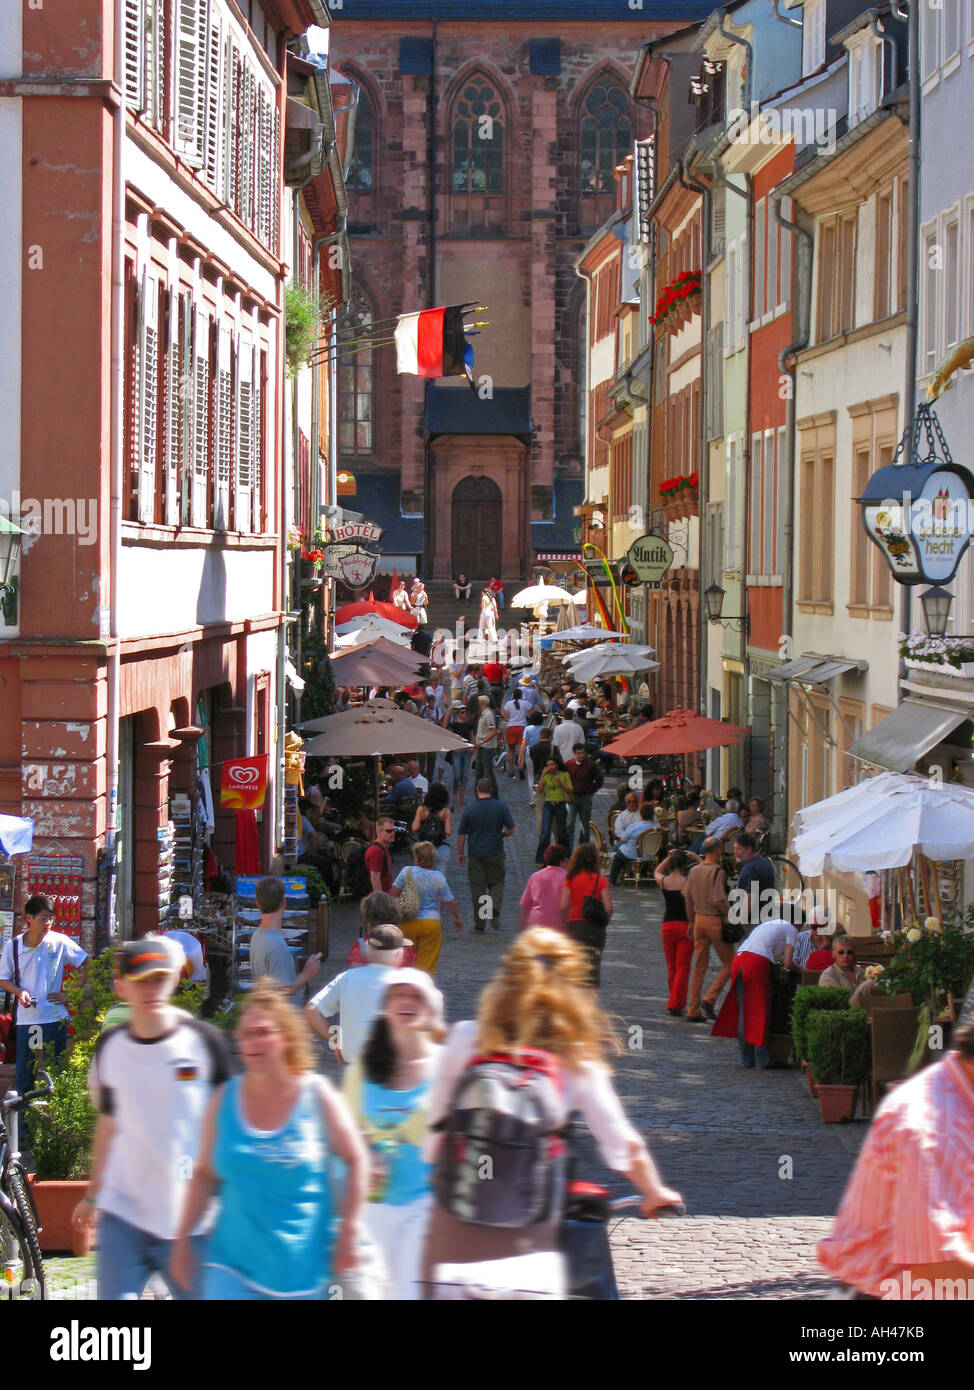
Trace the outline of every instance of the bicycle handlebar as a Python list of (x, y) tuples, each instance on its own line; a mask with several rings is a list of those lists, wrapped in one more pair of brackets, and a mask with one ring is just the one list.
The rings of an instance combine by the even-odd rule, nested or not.
[(0, 1104), (0, 1108), (6, 1114), (21, 1109), (35, 1100), (52, 1095), (54, 1087), (49, 1073), (39, 1068), (36, 1073), (36, 1078), (42, 1080), (42, 1085), (22, 1095), (15, 1095), (13, 1099), (4, 1099)]
[[(608, 1203), (612, 1215), (641, 1214), (644, 1198), (636, 1193), (628, 1196), (612, 1199)], [(668, 1218), (680, 1218), (686, 1216), (686, 1206), (682, 1203), (673, 1203), (655, 1209), (651, 1217), (643, 1219)]]

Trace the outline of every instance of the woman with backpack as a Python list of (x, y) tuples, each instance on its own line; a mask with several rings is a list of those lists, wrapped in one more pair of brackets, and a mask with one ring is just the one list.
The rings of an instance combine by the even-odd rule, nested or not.
[(403, 868), (393, 881), (393, 887), (399, 895), (400, 924), (404, 933), (415, 944), (417, 968), (426, 972), (431, 978), (435, 977), (442, 940), (441, 908), (445, 904), (452, 913), (457, 931), (462, 931), (462, 920), (452, 892), (443, 873), (436, 869), (436, 849), (429, 841), (421, 841), (413, 846), (414, 865)]
[[(641, 1137), (629, 1122), (614, 1091), (606, 1056), (622, 1050), (586, 981), (587, 963), (579, 947), (561, 932), (539, 927), (520, 933), (482, 997), (477, 1020), (455, 1024), (442, 1051), (429, 1102), (426, 1158), (435, 1163), (434, 1196), (423, 1259), (426, 1298), (431, 1296), (438, 1266), (471, 1264), (545, 1252), (557, 1259), (565, 1180), (563, 1131), (572, 1112), (581, 1111), (607, 1166), (626, 1175), (645, 1198), (642, 1209), (647, 1217), (659, 1208), (680, 1202), (679, 1194), (665, 1186)], [(494, 1110), (484, 1109), (484, 1095), (494, 1090), (503, 1100)], [(493, 1181), (481, 1179), (488, 1159)]]
[(594, 990), (600, 986), (600, 963), (606, 940), (607, 927), (613, 911), (609, 882), (600, 872), (599, 854), (594, 844), (587, 842), (577, 846), (569, 862), (561, 900), (562, 913), (567, 917), (566, 932), (587, 953), (590, 960), (590, 984)]
[(343, 1081), (343, 1096), (368, 1146), (371, 1161), (370, 1180), (364, 1211), (365, 1225), (382, 1254), (388, 1277), (388, 1296), (396, 1301), (421, 1299), (420, 1268), (423, 1243), (431, 1200), (431, 1167), (424, 1157), (430, 1087), (440, 1049), (436, 1044), (442, 1039), (442, 998), (427, 975), (418, 970), (403, 968), (393, 972), (384, 991), (362, 1056), (348, 1068)]
[(443, 783), (433, 782), (423, 801), (418, 807), (411, 827), (414, 834), (421, 840), (427, 841), (436, 848), (436, 866), (444, 873), (451, 857), (450, 847), (447, 841), (453, 830), (449, 793)]

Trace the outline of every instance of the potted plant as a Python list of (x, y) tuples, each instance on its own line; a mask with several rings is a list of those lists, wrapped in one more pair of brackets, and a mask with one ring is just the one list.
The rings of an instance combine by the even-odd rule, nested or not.
[(814, 1011), (832, 1011), (849, 1009), (849, 993), (842, 987), (822, 987), (818, 985), (800, 986), (795, 993), (791, 1008), (791, 1030), (796, 1058), (808, 1072), (809, 1089), (811, 1096), (816, 1097), (815, 1078), (808, 1059), (807, 1029), (809, 1017)]
[(70, 1251), (77, 1256), (89, 1253), (86, 1241), (79, 1242), (71, 1226), (72, 1213), (86, 1191), (94, 1128), (97, 1118), (88, 1093), (87, 1078), (94, 1042), (75, 1043), (69, 1055), (63, 1056), (49, 1066), (54, 1089), (45, 1106), (31, 1109), (31, 1147), (36, 1174), (31, 1181), (40, 1224), (39, 1239), (43, 1251)]
[(928, 1004), (932, 1017), (948, 1012), (950, 996), (962, 997), (974, 972), (974, 905), (968, 907), (963, 917), (955, 916), (942, 923), (937, 917), (929, 916), (922, 922), (913, 922), (892, 935), (897, 947), (896, 954), (888, 961), (877, 983), (878, 992), (888, 997), (911, 996), (900, 1000), (902, 1006)]
[(807, 1034), (810, 1065), (815, 1075), (823, 1122), (830, 1123), (851, 1120), (854, 1114), (858, 1090), (868, 1079), (871, 1063), (869, 1023), (866, 1013), (857, 1007), (834, 1011), (824, 1010), (814, 1011), (808, 1020)]
[(783, 1067), (790, 1062), (793, 1050), (793, 1039), (790, 1027), (791, 1010), (797, 987), (797, 977), (792, 971), (784, 969), (780, 962), (774, 961), (771, 966), (771, 993), (769, 1039), (769, 1051), (773, 1061)]

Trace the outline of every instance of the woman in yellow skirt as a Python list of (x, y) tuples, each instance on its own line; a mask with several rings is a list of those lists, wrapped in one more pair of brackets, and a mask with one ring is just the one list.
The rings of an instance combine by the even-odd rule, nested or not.
[(436, 847), (428, 841), (420, 841), (413, 848), (414, 865), (401, 870), (393, 884), (395, 891), (401, 894), (408, 881), (412, 881), (419, 899), (419, 907), (414, 916), (399, 922), (404, 934), (413, 941), (416, 952), (415, 966), (435, 978), (442, 939), (441, 909), (444, 904), (452, 912), (457, 931), (462, 931), (462, 920), (451, 890), (443, 873), (436, 869)]

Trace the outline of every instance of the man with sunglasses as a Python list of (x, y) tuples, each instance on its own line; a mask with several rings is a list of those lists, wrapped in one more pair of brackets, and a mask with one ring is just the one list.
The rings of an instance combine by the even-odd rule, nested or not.
[(834, 963), (822, 972), (818, 982), (821, 987), (843, 987), (852, 995), (851, 1003), (856, 1003), (860, 987), (867, 983), (864, 968), (857, 960), (854, 940), (846, 934), (837, 937), (833, 945)]

